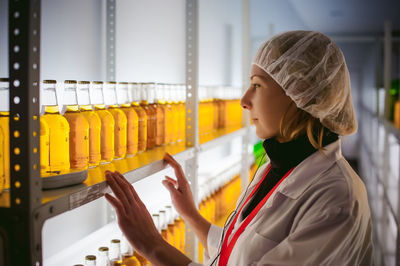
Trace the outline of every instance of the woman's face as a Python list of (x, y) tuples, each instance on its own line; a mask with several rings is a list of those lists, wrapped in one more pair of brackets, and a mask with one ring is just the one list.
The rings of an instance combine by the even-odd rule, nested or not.
[(292, 100), (284, 92), (282, 88), (269, 76), (265, 77), (256, 75), (251, 78), (251, 83), (241, 100), (241, 106), (244, 108), (249, 110), (251, 119), (256, 127), (256, 133), (259, 138), (266, 139), (278, 136), (280, 123), (282, 117), (286, 111), (290, 108), (288, 115), (291, 115), (297, 109), (294, 103), (291, 106)]

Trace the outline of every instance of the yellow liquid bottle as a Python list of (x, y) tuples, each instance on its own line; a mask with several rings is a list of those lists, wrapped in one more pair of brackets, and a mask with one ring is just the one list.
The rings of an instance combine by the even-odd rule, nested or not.
[(77, 96), (77, 82), (74, 80), (66, 80), (64, 83), (64, 87), (63, 102), (64, 106), (63, 108), (65, 112), (64, 116), (67, 120), (69, 124), (70, 130), (69, 138), (70, 160), (70, 169), (85, 169), (88, 167), (89, 159), (89, 124), (86, 118), (79, 110)]
[(132, 107), (136, 112), (138, 116), (138, 153), (140, 153), (146, 150), (147, 146), (147, 116), (146, 112), (140, 105), (140, 84), (136, 83), (128, 83), (129, 90), (131, 93), (130, 95), (131, 99)]
[(160, 84), (156, 84), (152, 83), (152, 87), (150, 91), (150, 99), (152, 107), (156, 110), (156, 146), (166, 145), (165, 144), (165, 115), (166, 111), (165, 108), (165, 101), (161, 95), (162, 91), (162, 85)]
[(147, 149), (151, 149), (155, 146), (156, 130), (156, 112), (154, 108), (149, 105), (148, 98), (148, 88), (149, 84), (147, 83), (142, 83), (141, 86), (141, 100), (140, 105), (145, 111), (147, 115)]
[(127, 118), (127, 147), (126, 153), (129, 157), (135, 155), (138, 151), (138, 143), (139, 117), (135, 110), (131, 105), (131, 102), (129, 98), (128, 91), (128, 82), (119, 82), (117, 90), (117, 99), (118, 103), (121, 107), (120, 108), (125, 114)]
[(173, 143), (179, 142), (178, 141), (179, 136), (180, 124), (181, 124), (179, 120), (181, 117), (180, 113), (181, 109), (179, 105), (178, 95), (179, 85), (174, 85), (172, 91), (172, 105), (174, 121), (173, 132)]
[(169, 205), (165, 207), (167, 220), (167, 237), (169, 244), (177, 248), (178, 244), (175, 240), (176, 240), (175, 234), (174, 219), (174, 215), (173, 211), (172, 206)]
[(119, 266), (124, 265), (123, 262), (123, 257), (122, 259), (120, 240), (118, 239), (113, 239), (111, 240), (109, 257), (110, 259), (110, 265), (113, 266)]
[(101, 121), (100, 147), (101, 157), (100, 164), (109, 163), (114, 159), (114, 135), (115, 123), (113, 115), (107, 110), (104, 103), (103, 86), (103, 82), (99, 81), (95, 81), (91, 83), (90, 92), (91, 98), (90, 96), (91, 104), (95, 107), (95, 112), (99, 117)]
[(170, 87), (173, 85), (168, 84), (164, 84), (164, 89), (163, 87), (164, 93), (164, 98), (166, 99), (165, 108), (165, 126), (166, 124), (165, 131), (165, 143), (170, 145), (173, 141), (173, 135), (174, 129), (173, 131), (174, 123), (174, 118), (172, 104), (172, 100), (171, 91)]
[(9, 189), (10, 185), (10, 166), (9, 151), (10, 147), (9, 134), (9, 78), (1, 78), (0, 81), (0, 195), (4, 189)]
[(100, 164), (101, 158), (101, 120), (98, 114), (94, 110), (93, 106), (91, 105), (90, 98), (90, 94), (89, 90), (90, 82), (88, 81), (79, 81), (78, 83), (77, 90), (79, 109), (82, 115), (85, 117), (89, 124), (89, 167), (94, 167)]
[(159, 213), (160, 224), (159, 225), (161, 229), (161, 235), (164, 240), (170, 244), (171, 244), (170, 233), (169, 235), (168, 226), (166, 212), (165, 210), (161, 210)]
[(182, 84), (178, 86), (178, 97), (177, 95), (178, 105), (179, 114), (178, 117), (178, 136), (177, 138), (178, 142), (184, 141), (185, 137), (186, 129), (185, 130), (186, 122), (186, 108), (185, 104), (186, 92), (186, 85)]
[(125, 157), (127, 148), (127, 118), (124, 112), (120, 108), (117, 102), (116, 93), (116, 82), (110, 81), (112, 82), (106, 82), (104, 89), (104, 97), (107, 109), (113, 116), (115, 122), (114, 133), (114, 159), (121, 159)]
[(122, 264), (128, 266), (140, 266), (141, 264), (139, 260), (135, 255), (132, 247), (124, 235), (122, 235), (121, 248), (122, 260)]
[(46, 175), (46, 173), (50, 170), (49, 163), (49, 149), (50, 141), (49, 136), (50, 132), (48, 124), (46, 123), (44, 119), (40, 119), (40, 153), (41, 171), (41, 175)]
[(49, 131), (49, 154), (47, 156), (41, 152), (41, 157), (48, 157), (49, 166), (47, 172), (42, 172), (43, 176), (67, 173), (70, 167), (69, 139), (70, 129), (68, 121), (60, 113), (57, 99), (56, 86), (56, 80), (45, 80), (43, 81), (41, 101), (44, 106), (44, 114), (40, 119), (44, 121), (48, 125)]

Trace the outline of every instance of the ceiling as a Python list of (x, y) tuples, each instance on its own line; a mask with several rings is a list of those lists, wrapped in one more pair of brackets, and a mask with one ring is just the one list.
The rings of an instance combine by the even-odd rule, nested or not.
[(331, 35), (361, 35), (365, 36), (374, 35), (383, 33), (384, 23), (387, 19), (392, 22), (392, 29), (400, 31), (400, 0), (295, 0), (251, 0), (251, 22), (252, 36), (267, 36), (271, 33), (276, 33), (288, 30), (297, 29), (316, 30)]

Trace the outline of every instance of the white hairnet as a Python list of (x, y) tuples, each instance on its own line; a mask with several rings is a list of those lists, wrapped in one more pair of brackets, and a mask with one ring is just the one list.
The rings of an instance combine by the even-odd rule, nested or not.
[(311, 114), (313, 117), (318, 118), (323, 125), (332, 131), (340, 135), (347, 135), (353, 133), (357, 130), (357, 123), (355, 117), (351, 94), (350, 78), (344, 56), (339, 48), (331, 39), (319, 32), (307, 31), (290, 31), (274, 36), (263, 44), (256, 53), (253, 64), (259, 67), (272, 77), (283, 89), (288, 96), (294, 101), (297, 107)]

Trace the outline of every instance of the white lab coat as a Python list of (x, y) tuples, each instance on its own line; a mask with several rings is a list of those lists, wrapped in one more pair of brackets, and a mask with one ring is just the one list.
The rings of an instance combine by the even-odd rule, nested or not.
[[(324, 153), (317, 151), (308, 157), (296, 167), (293, 171), (277, 188), (237, 240), (229, 259), (228, 265), (358, 265), (372, 265), (372, 233), (370, 213), (366, 190), (364, 184), (341, 154), (341, 144), (340, 139), (325, 147)], [(212, 225), (208, 233), (208, 244), (209, 259), (207, 265), (211, 263), (218, 254), (223, 228)], [(268, 161), (258, 171), (246, 194), (246, 198), (265, 174)], [(230, 240), (243, 221), (240, 215), (230, 236)], [(237, 211), (244, 202), (242, 194), (238, 201)], [(193, 262), (188, 266), (200, 265)], [(213, 265), (218, 265), (217, 259)], [(225, 231), (229, 228), (226, 224)]]

